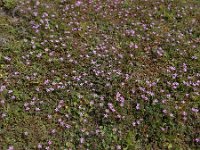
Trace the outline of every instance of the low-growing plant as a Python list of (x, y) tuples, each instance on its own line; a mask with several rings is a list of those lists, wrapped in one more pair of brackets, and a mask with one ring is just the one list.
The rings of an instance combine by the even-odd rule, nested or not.
[(17, 1), (15, 0), (2, 0), (3, 2), (3, 7), (5, 7), (5, 8), (10, 10), (11, 9), (15, 8), (17, 4)]

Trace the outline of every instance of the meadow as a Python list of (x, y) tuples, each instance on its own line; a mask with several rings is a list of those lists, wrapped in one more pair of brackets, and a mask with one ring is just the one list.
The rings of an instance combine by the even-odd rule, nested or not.
[(194, 0), (0, 0), (0, 150), (107, 150), (195, 150), (200, 149), (200, 24), (200, 0)]

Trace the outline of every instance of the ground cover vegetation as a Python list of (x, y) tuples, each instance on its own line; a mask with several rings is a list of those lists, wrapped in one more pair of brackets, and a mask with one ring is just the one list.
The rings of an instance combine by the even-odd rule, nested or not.
[(0, 11), (0, 150), (32, 150), (36, 149), (53, 150), (87, 149), (92, 150), (127, 150), (162, 149), (191, 150), (200, 148), (200, 117), (199, 113), (200, 101), (200, 71), (200, 0), (194, 0), (71, 0), (0, 0)]

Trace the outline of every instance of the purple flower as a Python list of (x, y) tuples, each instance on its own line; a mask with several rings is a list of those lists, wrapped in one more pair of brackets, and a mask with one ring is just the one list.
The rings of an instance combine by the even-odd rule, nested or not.
[(164, 108), (163, 113), (166, 114), (167, 112), (166, 108), (165, 110)]
[(124, 106), (124, 102), (125, 100), (123, 96), (122, 96), (118, 91), (116, 95), (116, 99), (119, 103), (120, 101), (120, 106)]
[(74, 4), (78, 7), (83, 3), (80, 1), (78, 1)]
[(52, 141), (50, 139), (48, 142), (48, 145), (51, 145), (52, 143)]
[(80, 143), (84, 143), (85, 139), (83, 137), (81, 138), (80, 139)]
[(200, 138), (196, 138), (195, 141), (195, 142), (199, 143), (200, 142)]
[(116, 111), (114, 108), (112, 103), (108, 103), (108, 106), (111, 111), (114, 112)]
[(192, 108), (192, 110), (193, 112), (198, 113), (199, 111), (200, 110), (196, 108)]
[(135, 127), (136, 126), (136, 122), (132, 122), (132, 125)]
[(6, 150), (14, 150), (14, 147), (12, 146), (8, 146), (10, 147)]
[(137, 103), (136, 108), (136, 110), (139, 110), (140, 109), (140, 105), (141, 104)]

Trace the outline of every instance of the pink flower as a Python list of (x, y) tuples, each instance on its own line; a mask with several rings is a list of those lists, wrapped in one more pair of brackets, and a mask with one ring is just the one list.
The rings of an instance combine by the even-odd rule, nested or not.
[(50, 139), (48, 142), (48, 145), (51, 145), (52, 143), (52, 141)]
[(117, 145), (117, 150), (121, 150), (121, 146), (119, 145)]
[(196, 108), (192, 108), (192, 111), (196, 113), (198, 113), (200, 111)]
[(14, 147), (13, 146), (9, 146), (8, 150), (14, 150)]
[(54, 129), (52, 129), (51, 132), (53, 134), (57, 131)]
[(84, 138), (80, 138), (80, 143), (84, 143)]
[(118, 91), (116, 95), (116, 99), (119, 103), (120, 101), (120, 106), (124, 106), (124, 102), (125, 100), (123, 96), (122, 96)]
[(24, 136), (25, 134), (27, 137), (28, 133), (29, 132), (24, 132)]
[(140, 105), (141, 104), (137, 103), (136, 108), (136, 110), (139, 110), (140, 109)]
[(78, 1), (74, 4), (78, 7), (83, 3), (80, 1)]
[(136, 122), (134, 122), (131, 124), (135, 127), (136, 126)]
[(137, 47), (139, 46), (135, 44), (135, 49), (139, 48)]
[(108, 106), (111, 111), (114, 112), (116, 111), (114, 108), (112, 103), (108, 103)]

